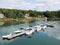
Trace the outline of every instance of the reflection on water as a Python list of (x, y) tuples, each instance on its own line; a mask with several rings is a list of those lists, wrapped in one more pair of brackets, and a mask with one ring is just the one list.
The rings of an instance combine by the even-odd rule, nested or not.
[[(36, 22), (23, 23), (17, 22), (19, 23), (13, 22), (4, 22), (6, 23), (2, 25), (4, 26), (0, 27), (0, 45), (60, 45), (60, 21), (47, 21), (49, 22), (41, 21), (34, 21)], [(51, 24), (55, 27), (52, 27), (54, 28), (48, 27), (45, 29), (38, 32), (35, 32), (32, 36), (31, 34), (31, 38), (29, 38), (26, 36), (18, 37), (14, 39), (10, 40), (2, 40), (2, 36), (5, 35), (9, 34), (9, 33), (19, 29), (22, 28), (28, 28), (26, 27), (37, 25), (38, 24)], [(9, 26), (9, 23), (13, 23), (11, 24)], [(13, 24), (14, 23), (16, 24)]]
[(0, 26), (4, 25), (4, 22), (0, 22)]
[(20, 23), (24, 23), (23, 22), (11, 21), (4, 21), (6, 22), (1, 22), (0, 24), (3, 24), (1, 25), (0, 26), (6, 26), (15, 25)]
[(59, 40), (60, 40), (60, 30), (55, 28), (47, 28), (46, 34), (50, 37), (53, 37)]
[[(4, 22), (0, 22), (0, 26), (7, 26), (14, 25), (23, 24), (25, 22), (21, 22), (17, 21), (19, 22), (15, 21), (6, 21)], [(29, 21), (31, 22), (27, 23), (29, 26), (34, 25), (32, 26), (36, 25), (35, 21)], [(30, 24), (29, 25), (29, 23), (30, 23)]]

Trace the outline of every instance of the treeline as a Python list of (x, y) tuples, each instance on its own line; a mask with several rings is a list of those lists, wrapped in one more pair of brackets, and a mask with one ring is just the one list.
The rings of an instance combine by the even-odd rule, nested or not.
[(30, 10), (23, 10), (11, 9), (4, 9), (0, 8), (0, 13), (4, 14), (5, 17), (10, 18), (24, 18), (25, 14), (29, 14), (29, 16), (33, 17), (37, 17), (41, 16), (41, 17), (54, 18), (60, 18), (60, 10), (56, 11), (42, 11)]

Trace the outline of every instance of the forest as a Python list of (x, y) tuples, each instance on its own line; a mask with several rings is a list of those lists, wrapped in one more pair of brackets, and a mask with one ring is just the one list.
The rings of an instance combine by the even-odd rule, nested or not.
[(29, 16), (33, 17), (37, 17), (41, 16), (41, 17), (54, 18), (60, 18), (60, 10), (56, 11), (42, 11), (30, 10), (24, 10), (12, 9), (6, 9), (0, 8), (0, 13), (5, 14), (3, 15), (7, 18), (15, 18), (13, 19), (18, 18), (24, 18), (25, 14), (29, 14)]

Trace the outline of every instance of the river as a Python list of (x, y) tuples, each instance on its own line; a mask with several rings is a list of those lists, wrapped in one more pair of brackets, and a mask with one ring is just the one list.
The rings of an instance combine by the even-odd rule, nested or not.
[[(4, 22), (0, 22), (0, 45), (60, 45), (60, 21), (46, 21), (48, 22), (44, 21), (33, 21), (35, 22), (24, 23), (14, 24), (10, 25), (6, 24), (6, 26)], [(9, 33), (19, 29), (22, 28), (26, 28), (30, 26), (34, 26), (38, 24), (50, 24), (54, 26), (55, 27), (48, 27), (45, 29), (43, 30), (45, 31), (42, 30), (38, 32), (36, 32), (32, 35), (31, 36), (30, 38), (27, 36), (18, 37), (10, 40), (3, 40), (2, 37), (4, 35), (10, 34)], [(3, 25), (3, 26), (2, 27), (2, 25)]]

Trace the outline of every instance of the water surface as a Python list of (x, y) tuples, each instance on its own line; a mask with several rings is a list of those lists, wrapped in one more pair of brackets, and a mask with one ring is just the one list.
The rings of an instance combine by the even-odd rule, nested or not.
[[(14, 24), (16, 25), (11, 24), (13, 25), (9, 24), (11, 25), (5, 24), (5, 22), (1, 22), (0, 25), (1, 23), (0, 28), (0, 45), (60, 45), (60, 21), (46, 21), (48, 22), (42, 21), (37, 21), (33, 22), (25, 23)], [(48, 27), (45, 29), (43, 30), (45, 31), (42, 30), (38, 32), (36, 32), (30, 37), (32, 38), (28, 38), (27, 36), (18, 37), (11, 40), (2, 40), (2, 36), (5, 35), (9, 34), (9, 33), (14, 31), (20, 29), (21, 27), (26, 28), (30, 26), (34, 26), (38, 24), (50, 24), (54, 26), (54, 28)]]

